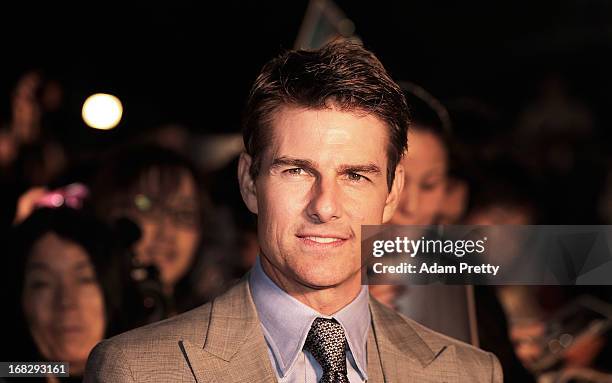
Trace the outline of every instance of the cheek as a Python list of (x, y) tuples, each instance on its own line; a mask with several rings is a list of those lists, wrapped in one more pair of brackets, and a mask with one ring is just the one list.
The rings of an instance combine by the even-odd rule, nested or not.
[(43, 291), (39, 291), (35, 292), (25, 291), (23, 297), (23, 305), (24, 313), (29, 324), (33, 330), (37, 330), (44, 329), (52, 323), (53, 319), (53, 295), (52, 291), (46, 289)]
[(283, 233), (283, 231), (291, 231), (293, 226), (289, 220), (285, 221), (284, 218), (291, 214), (285, 210), (285, 214), (280, 214), (283, 211), (279, 209), (279, 214), (276, 215), (274, 209), (259, 209), (257, 228), (258, 241), (261, 245), (264, 252), (270, 256), (276, 252), (276, 250), (270, 251), (274, 248), (281, 247), (282, 240), (287, 237)]
[(276, 231), (270, 226), (283, 227), (287, 227), (292, 220), (296, 220), (304, 210), (308, 202), (308, 195), (310, 191), (310, 183), (305, 182), (290, 182), (286, 183), (276, 182), (271, 182), (263, 187), (258, 195), (258, 224), (264, 232)]
[[(345, 213), (350, 217), (350, 221), (356, 225), (380, 225), (382, 220), (386, 199), (388, 195), (387, 190), (365, 189), (349, 189), (344, 192), (344, 200), (343, 205)], [(359, 230), (359, 226), (354, 229)]]
[(427, 191), (423, 193), (423, 203), (422, 207), (425, 212), (430, 213), (434, 213), (438, 212), (442, 204), (444, 198), (445, 188), (444, 186), (439, 186), (431, 190)]
[(135, 252), (136, 256), (140, 262), (147, 264), (151, 262), (150, 255), (148, 252), (149, 249), (152, 245), (155, 234), (155, 226), (147, 221), (143, 220), (136, 219), (132, 217), (132, 218), (139, 228), (141, 233), (140, 239), (136, 243), (134, 247)]
[(300, 205), (300, 202), (306, 202), (313, 186), (313, 180), (309, 178), (304, 178), (297, 180), (291, 180), (273, 179), (267, 182), (262, 182), (260, 191), (262, 192), (258, 194), (259, 203), (263, 204), (264, 208), (273, 209), (278, 206), (282, 208), (289, 208)]
[(198, 243), (200, 238), (198, 231), (194, 229), (177, 229), (176, 234), (176, 243), (179, 251), (180, 257), (189, 260), (193, 257)]
[(38, 350), (46, 358), (53, 358), (55, 354), (53, 351), (57, 342), (55, 332), (52, 327), (56, 319), (53, 314), (53, 304), (52, 300), (46, 298), (40, 294), (29, 294), (24, 296), (24, 312), (30, 333)]
[(82, 318), (86, 321), (90, 338), (97, 341), (103, 338), (106, 326), (105, 311), (105, 305), (101, 288), (97, 285), (93, 286), (82, 287), (79, 295), (80, 307), (82, 314)]

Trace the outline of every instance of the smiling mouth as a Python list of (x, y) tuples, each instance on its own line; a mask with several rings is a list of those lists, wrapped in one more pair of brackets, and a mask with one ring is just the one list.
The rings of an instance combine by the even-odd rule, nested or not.
[(307, 246), (317, 248), (330, 248), (340, 246), (346, 242), (348, 238), (335, 237), (331, 236), (318, 236), (306, 235), (302, 236), (298, 235), (300, 241)]
[(326, 243), (326, 244), (335, 242), (339, 241), (343, 241), (344, 240), (340, 238), (324, 237), (316, 237), (308, 236), (310, 237), (305, 237), (305, 239), (319, 243)]

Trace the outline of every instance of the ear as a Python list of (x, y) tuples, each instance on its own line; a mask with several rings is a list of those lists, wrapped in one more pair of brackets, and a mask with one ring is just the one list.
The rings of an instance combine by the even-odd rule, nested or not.
[(244, 152), (240, 156), (238, 166), (238, 178), (240, 190), (243, 200), (250, 211), (255, 214), (258, 214), (257, 194), (255, 180), (251, 177), (250, 170), (252, 160), (251, 156)]
[(385, 205), (383, 212), (383, 223), (387, 223), (392, 217), (399, 202), (402, 192), (404, 184), (404, 170), (402, 165), (398, 164), (395, 170), (394, 180), (389, 193), (386, 200)]

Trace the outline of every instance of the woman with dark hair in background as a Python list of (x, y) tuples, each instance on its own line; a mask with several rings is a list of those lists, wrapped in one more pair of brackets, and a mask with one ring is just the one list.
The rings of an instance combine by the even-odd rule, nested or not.
[[(456, 163), (451, 163), (452, 148), (451, 133), (451, 122), (448, 111), (443, 104), (423, 88), (410, 82), (399, 82), (402, 88), (411, 112), (411, 122), (408, 135), (408, 150), (401, 162), (404, 168), (405, 180), (401, 198), (390, 224), (401, 225), (415, 225), (456, 224), (467, 208), (467, 182), (449, 176), (449, 169), (458, 167)], [(461, 285), (446, 285), (438, 283), (406, 286), (399, 284), (391, 286), (379, 285), (370, 285), (370, 293), (376, 296), (382, 295), (400, 312), (442, 333), (486, 349), (498, 355), (503, 366), (505, 380), (527, 382), (534, 381), (521, 366), (514, 355), (505, 330), (505, 323), (502, 310), (494, 296), (489, 299), (476, 302), (479, 307), (486, 306), (484, 311), (498, 315), (497, 326), (503, 330), (496, 332), (494, 341), (490, 343), (490, 334), (483, 338), (487, 341), (479, 344), (477, 330), (481, 324), (476, 324), (476, 313), (469, 308), (469, 298), (473, 293), (470, 287)], [(484, 327), (488, 327), (489, 323), (484, 323)]]
[(165, 302), (164, 317), (184, 312), (205, 302), (222, 290), (224, 281), (221, 270), (212, 257), (212, 208), (207, 196), (204, 192), (198, 171), (188, 160), (173, 151), (155, 146), (142, 146), (117, 153), (99, 171), (92, 189), (93, 204), (98, 214), (109, 222), (128, 219), (137, 225), (140, 230), (140, 237), (134, 245), (134, 259), (138, 265), (153, 266), (157, 269)]
[[(26, 220), (14, 228), (12, 255), (9, 264), (11, 287), (8, 315), (14, 315), (14, 320), (7, 329), (2, 360), (23, 361), (57, 361), (68, 362), (71, 379), (80, 380), (90, 351), (101, 340), (122, 330), (120, 322), (116, 320), (120, 305), (120, 283), (118, 258), (114, 256), (116, 249), (110, 229), (82, 211), (66, 207), (54, 208), (42, 208), (33, 212)], [(57, 378), (49, 378), (52, 383)]]
[[(410, 110), (411, 118), (408, 134), (408, 149), (401, 161), (404, 171), (404, 187), (397, 207), (389, 223), (395, 225), (430, 225), (436, 223), (445, 196), (448, 177), (449, 160), (448, 139), (450, 128), (450, 121), (443, 105), (423, 88), (410, 82), (400, 82)], [(409, 293), (405, 293), (405, 285), (376, 284), (375, 276), (371, 276), (370, 293), (387, 306), (402, 311), (414, 311), (413, 305), (421, 305), (419, 298), (430, 299), (431, 287), (411, 286)], [(432, 323), (427, 323), (443, 333), (445, 329)], [(420, 320), (421, 311), (409, 313)], [(457, 334), (451, 334), (465, 341), (470, 340)], [(427, 294), (420, 294), (419, 290), (427, 290)], [(412, 308), (405, 308), (409, 304)]]
[[(408, 149), (401, 162), (404, 168), (404, 188), (397, 208), (389, 223), (396, 225), (416, 225), (421, 226), (437, 224), (447, 191), (449, 162), (449, 148), (451, 123), (445, 107), (433, 96), (423, 88), (410, 82), (399, 82), (402, 88), (411, 112), (411, 122), (408, 135)], [(392, 307), (438, 331), (467, 342), (471, 342), (466, 305), (466, 295), (464, 286), (449, 286), (437, 284), (418, 286), (414, 285), (408, 286), (399, 283), (393, 286), (370, 285), (371, 293), (376, 296), (384, 295)]]
[(423, 88), (409, 82), (401, 82), (411, 113), (411, 122), (408, 135), (408, 150), (401, 162), (404, 168), (405, 180), (401, 200), (390, 223), (401, 225), (429, 225), (437, 222), (438, 217), (445, 195), (448, 182), (450, 121), (447, 112), (443, 105)]

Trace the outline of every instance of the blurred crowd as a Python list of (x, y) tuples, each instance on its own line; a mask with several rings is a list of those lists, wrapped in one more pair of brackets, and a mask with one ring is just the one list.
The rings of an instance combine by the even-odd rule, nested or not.
[[(65, 92), (60, 82), (35, 71), (24, 73), (14, 84), (0, 115), (1, 234), (3, 246), (4, 319), (2, 361), (68, 361), (75, 380), (82, 374), (89, 351), (102, 339), (132, 328), (173, 316), (205, 303), (240, 279), (255, 261), (258, 251), (255, 219), (243, 206), (236, 181), (236, 161), (241, 149), (239, 133), (213, 137), (179, 125), (152, 127), (146, 133), (91, 152), (65, 140), (67, 129), (59, 117)], [(590, 106), (572, 94), (571, 87), (561, 74), (551, 72), (539, 80), (537, 91), (511, 117), (486, 101), (470, 97), (440, 100), (422, 87), (409, 81), (401, 81), (412, 115), (407, 154), (403, 160), (405, 184), (401, 202), (391, 223), (401, 225), (459, 224), (482, 225), (577, 224), (612, 224), (612, 157)], [(461, 286), (399, 286), (371, 285), (369, 291), (382, 302), (442, 332), (455, 336), (495, 353), (502, 360), (506, 382), (607, 381), (612, 370), (609, 330), (593, 331), (581, 317), (611, 312), (612, 294), (608, 286), (479, 286), (471, 290)], [(560, 327), (573, 338), (552, 345), (550, 335)], [(473, 324), (471, 333), (453, 328), (458, 323)], [(571, 331), (562, 327), (573, 322)]]

